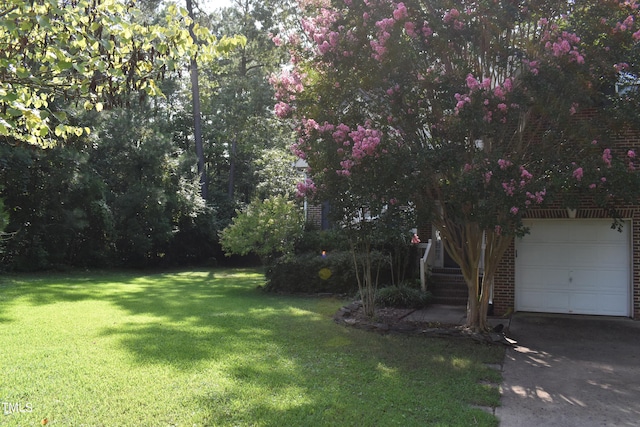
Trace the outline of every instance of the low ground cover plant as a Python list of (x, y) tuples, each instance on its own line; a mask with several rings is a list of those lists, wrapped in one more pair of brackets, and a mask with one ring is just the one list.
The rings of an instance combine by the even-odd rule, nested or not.
[(335, 324), (331, 317), (346, 301), (334, 298), (280, 296), (258, 290), (265, 276), (257, 270), (202, 270), (151, 274), (127, 272), (0, 276), (0, 400), (4, 411), (0, 423), (5, 426), (46, 425), (57, 426), (325, 426), (345, 425), (378, 426), (470, 425), (497, 426), (497, 419), (472, 405), (498, 406), (500, 392), (486, 383), (499, 382), (499, 374), (484, 365), (501, 361), (503, 349), (466, 341), (403, 336), (384, 336)]
[(417, 288), (411, 286), (408, 284), (404, 283), (397, 286), (389, 286), (378, 289), (375, 301), (377, 306), (385, 307), (406, 308), (412, 308), (416, 309), (425, 307), (431, 302), (432, 296), (430, 292), (424, 292)]

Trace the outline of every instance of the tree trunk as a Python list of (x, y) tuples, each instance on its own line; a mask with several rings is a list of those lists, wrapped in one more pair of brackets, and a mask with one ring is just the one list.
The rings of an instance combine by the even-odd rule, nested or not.
[(235, 136), (232, 141), (229, 157), (230, 167), (229, 171), (228, 194), (229, 199), (233, 201), (235, 186), (235, 177), (236, 161), (237, 145), (237, 141)]
[[(504, 254), (513, 240), (513, 235), (501, 235), (492, 230), (482, 230), (477, 223), (457, 224), (443, 217), (435, 223), (443, 237), (444, 247), (460, 267), (468, 289), (467, 320), (466, 326), (474, 331), (483, 332), (489, 329), (487, 317), (489, 300), (496, 270)], [(483, 236), (486, 244), (484, 251), (484, 271), (481, 281), (479, 265), (482, 255)]]
[(370, 318), (373, 318), (375, 314), (375, 297), (379, 275), (379, 265), (374, 279), (373, 266), (370, 242), (366, 241), (357, 243), (352, 241), (351, 246), (357, 282), (365, 315)]
[[(199, 90), (199, 75), (197, 61), (195, 57), (191, 59), (190, 70), (190, 75), (192, 90), (193, 113), (194, 125), (194, 134), (196, 153), (198, 161), (198, 171), (202, 198), (206, 200), (208, 196), (208, 184), (203, 144), (201, 124), (201, 114)], [(199, 43), (193, 30), (194, 18), (192, 0), (186, 0), (187, 9), (192, 22), (189, 28), (190, 34), (195, 44)]]

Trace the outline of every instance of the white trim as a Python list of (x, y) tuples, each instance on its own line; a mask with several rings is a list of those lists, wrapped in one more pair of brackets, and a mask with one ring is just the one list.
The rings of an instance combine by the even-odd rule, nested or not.
[[(535, 311), (572, 314), (594, 314), (632, 317), (633, 310), (633, 223), (625, 219), (623, 230), (624, 236), (620, 239), (607, 237), (602, 244), (603, 249), (608, 247), (609, 252), (605, 252), (601, 249), (596, 237), (592, 238), (591, 230), (580, 231), (591, 224), (595, 225), (592, 231), (611, 237), (604, 230), (610, 228), (610, 219), (531, 219), (524, 222), (531, 227), (533, 240), (529, 243), (538, 246), (539, 250), (535, 251), (535, 246), (525, 247), (527, 236), (515, 241), (515, 274), (514, 307), (516, 311)], [(540, 235), (536, 236), (534, 228), (542, 226), (546, 223), (549, 227), (541, 233), (555, 232), (554, 239), (546, 246)], [(613, 282), (618, 286), (607, 287), (608, 274), (619, 278)], [(589, 267), (598, 265), (596, 258), (602, 260), (604, 266), (608, 266), (609, 270)], [(566, 270), (561, 267), (560, 259), (568, 259)], [(575, 240), (571, 233), (578, 233), (579, 242)], [(574, 278), (580, 282), (579, 286), (573, 282)], [(618, 255), (623, 253), (625, 258), (621, 260)], [(566, 240), (561, 236), (567, 231)], [(563, 248), (574, 252), (562, 252)], [(562, 285), (566, 273), (566, 285)], [(600, 257), (609, 254), (609, 259)], [(626, 307), (621, 306), (623, 299)], [(587, 288), (580, 288), (583, 283)], [(525, 260), (526, 256), (534, 257)]]

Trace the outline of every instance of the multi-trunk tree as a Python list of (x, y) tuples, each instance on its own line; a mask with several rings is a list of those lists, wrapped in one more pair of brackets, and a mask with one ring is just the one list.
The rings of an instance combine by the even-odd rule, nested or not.
[(635, 88), (640, 30), (637, 1), (471, 1), (318, 0), (300, 2), (307, 17), (301, 21), (301, 32), (275, 38), (274, 42), (290, 44), (293, 64), (274, 79), (278, 100), (275, 113), (298, 123), (299, 139), (292, 150), (309, 163), (308, 180), (300, 186), (305, 194), (329, 201), (344, 225), (353, 225), (354, 211), (366, 212), (373, 219), (393, 206), (411, 205), (428, 214), (443, 237), (445, 248), (461, 268), (469, 290), (467, 326), (479, 330), (487, 329), (486, 314), (493, 278), (499, 263), (514, 237), (527, 233), (521, 219), (528, 210), (555, 200), (571, 205), (584, 196), (615, 214), (619, 202), (637, 199), (636, 151), (614, 143), (637, 122), (637, 93)]

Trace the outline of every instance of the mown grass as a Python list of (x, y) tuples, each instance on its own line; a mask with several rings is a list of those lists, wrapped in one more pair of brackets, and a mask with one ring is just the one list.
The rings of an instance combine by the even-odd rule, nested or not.
[(204, 270), (161, 274), (111, 273), (92, 274), (7, 276), (0, 279), (0, 426), (34, 426), (46, 418), (49, 425), (66, 426), (439, 426), (497, 426), (497, 419), (472, 405), (498, 406), (499, 391), (484, 384), (488, 381), (499, 382), (499, 375), (483, 364), (501, 361), (503, 350), (473, 342), (421, 337), (385, 336), (336, 325), (330, 318), (345, 301), (328, 298), (283, 297), (266, 294), (256, 288), (264, 282), (264, 276), (255, 270)]

